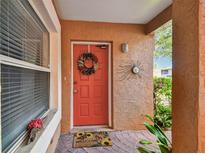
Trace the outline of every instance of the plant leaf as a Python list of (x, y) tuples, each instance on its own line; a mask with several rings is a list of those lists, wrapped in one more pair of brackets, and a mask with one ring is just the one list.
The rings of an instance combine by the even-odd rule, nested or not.
[(145, 145), (154, 144), (150, 141), (146, 140), (142, 140), (138, 142), (141, 144)]
[(153, 134), (155, 135), (156, 128), (153, 127), (153, 126), (146, 122), (144, 122), (145, 127)]
[(154, 122), (154, 120), (151, 116), (147, 114), (148, 115), (145, 115), (147, 118), (148, 119), (153, 122)]
[(165, 139), (164, 135), (161, 134), (158, 130), (158, 129), (146, 122), (144, 124), (147, 129), (154, 135), (157, 137), (159, 141), (166, 145), (168, 145), (167, 142), (166, 137)]
[(171, 151), (169, 147), (161, 143), (157, 143), (159, 147), (161, 152), (164, 153), (170, 153)]
[(165, 137), (167, 141), (171, 144), (171, 142), (168, 138), (164, 133), (160, 127), (155, 123), (154, 124), (154, 125), (157, 129), (164, 137), (164, 139)]
[(137, 148), (140, 153), (155, 153), (155, 152), (148, 149), (141, 147), (139, 147)]

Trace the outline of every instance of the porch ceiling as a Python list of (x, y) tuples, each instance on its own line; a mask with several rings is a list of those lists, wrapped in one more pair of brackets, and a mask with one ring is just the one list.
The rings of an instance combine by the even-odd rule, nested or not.
[(124, 23), (131, 23), (144, 24), (148, 22), (161, 12), (163, 10), (169, 6), (172, 2), (172, 0), (54, 0), (55, 5), (57, 10), (57, 12), (60, 18), (66, 20), (75, 20), (92, 21), (103, 22)]

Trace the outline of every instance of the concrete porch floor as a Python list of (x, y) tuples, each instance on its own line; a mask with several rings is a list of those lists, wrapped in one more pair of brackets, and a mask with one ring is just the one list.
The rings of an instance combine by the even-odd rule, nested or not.
[[(78, 130), (74, 129), (76, 130), (71, 131), (71, 133), (65, 134), (60, 136), (55, 152), (60, 153), (134, 153), (138, 152), (137, 149), (137, 147), (141, 146), (138, 142), (142, 139), (152, 140), (150, 141), (155, 141), (155, 137), (147, 131), (146, 130), (136, 131), (132, 130), (120, 131), (116, 131), (109, 129), (95, 129), (94, 131), (108, 131), (114, 145), (106, 147), (101, 147), (77, 148), (73, 148), (73, 134)], [(148, 145), (149, 149), (159, 152), (159, 150), (157, 146), (153, 145)], [(167, 136), (171, 139), (171, 132), (169, 131), (170, 132), (166, 132)], [(93, 131), (93, 128), (88, 130), (84, 130), (87, 131)]]

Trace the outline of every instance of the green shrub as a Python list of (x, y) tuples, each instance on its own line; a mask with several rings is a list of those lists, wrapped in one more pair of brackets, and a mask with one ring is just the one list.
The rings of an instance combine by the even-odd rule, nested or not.
[(161, 128), (166, 129), (171, 127), (172, 125), (172, 112), (171, 105), (164, 105), (164, 104), (159, 102), (159, 103), (156, 104), (156, 108), (154, 112), (154, 119), (155, 123), (157, 123)]
[(171, 104), (172, 90), (172, 80), (171, 78), (163, 77), (155, 77), (154, 80), (154, 102), (156, 103), (162, 101), (162, 97), (166, 97)]
[(160, 78), (154, 78), (154, 119), (155, 123), (157, 123), (160, 127), (164, 129), (169, 128), (172, 126), (172, 111), (171, 106), (172, 88), (172, 79), (170, 78), (166, 78), (162, 77)]

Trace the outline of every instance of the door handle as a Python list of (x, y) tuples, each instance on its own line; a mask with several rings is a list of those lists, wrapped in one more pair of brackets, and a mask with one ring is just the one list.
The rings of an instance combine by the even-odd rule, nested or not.
[(76, 89), (74, 89), (73, 93), (78, 93), (78, 90)]

